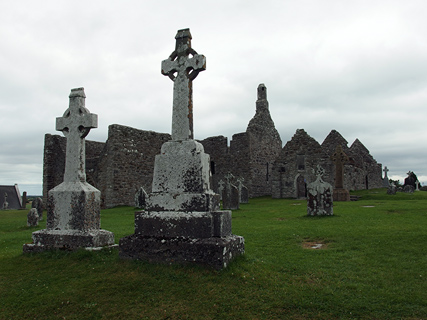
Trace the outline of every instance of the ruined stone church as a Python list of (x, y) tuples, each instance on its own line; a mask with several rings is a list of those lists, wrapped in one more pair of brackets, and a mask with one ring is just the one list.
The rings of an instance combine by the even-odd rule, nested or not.
[[(349, 160), (344, 169), (344, 188), (351, 190), (378, 188), (382, 187), (382, 167), (370, 154), (368, 150), (357, 138), (349, 148), (347, 142), (337, 131), (332, 130), (321, 145), (302, 129), (298, 129), (290, 141), (282, 148), (282, 141), (271, 117), (267, 97), (267, 89), (264, 84), (260, 84), (257, 90), (256, 113), (249, 123), (245, 132), (234, 134), (229, 144), (227, 137), (221, 136), (210, 137), (200, 141), (206, 153), (210, 155), (213, 190), (218, 190), (219, 183), (229, 173), (236, 177), (242, 178), (249, 191), (249, 197), (268, 196), (275, 198), (306, 198), (306, 185), (315, 180), (314, 170), (319, 163), (325, 170), (324, 181), (334, 184), (334, 162), (330, 159), (337, 145), (341, 145)], [(151, 189), (155, 155), (159, 154), (162, 144), (171, 139), (170, 134), (141, 130), (112, 123), (108, 129), (108, 138), (106, 142), (86, 141), (86, 169), (87, 181), (101, 191), (101, 204), (104, 209), (120, 205), (135, 206), (135, 192), (142, 187), (149, 193)], [(66, 141), (63, 136), (46, 134), (44, 148), (43, 179), (43, 196), (45, 202), (48, 191), (62, 182), (64, 173)]]

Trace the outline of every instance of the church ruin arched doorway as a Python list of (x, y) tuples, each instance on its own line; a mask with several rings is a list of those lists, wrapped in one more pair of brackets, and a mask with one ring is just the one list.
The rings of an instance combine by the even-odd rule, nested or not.
[(299, 174), (296, 180), (296, 186), (295, 184), (296, 193), (296, 198), (306, 198), (307, 194), (307, 189), (305, 180), (304, 176), (300, 175)]

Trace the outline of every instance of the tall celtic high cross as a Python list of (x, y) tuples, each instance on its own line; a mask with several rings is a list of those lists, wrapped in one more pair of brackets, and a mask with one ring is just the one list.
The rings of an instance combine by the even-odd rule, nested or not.
[(331, 160), (335, 162), (335, 188), (338, 189), (343, 189), (344, 171), (344, 163), (348, 161), (349, 161), (349, 159), (347, 155), (343, 152), (342, 147), (341, 145), (337, 145), (335, 153), (331, 155)]
[(177, 31), (176, 40), (176, 45), (175, 50), (166, 60), (162, 61), (162, 74), (168, 76), (174, 82), (173, 103), (172, 128), (172, 140), (180, 140), (193, 139), (193, 110), (192, 87), (192, 82), (197, 76), (199, 72), (206, 69), (206, 58), (202, 55), (197, 54), (195, 50), (191, 48), (191, 41), (192, 37), (189, 29), (183, 29)]
[(97, 128), (98, 119), (96, 114), (91, 114), (88, 109), (85, 108), (85, 97), (84, 88), (77, 88), (71, 90), (69, 97), (69, 107), (64, 113), (62, 117), (56, 118), (56, 130), (61, 131), (67, 139), (66, 146), (66, 160), (64, 178), (64, 182), (86, 182), (85, 165), (85, 138), (88, 134), (91, 128)]

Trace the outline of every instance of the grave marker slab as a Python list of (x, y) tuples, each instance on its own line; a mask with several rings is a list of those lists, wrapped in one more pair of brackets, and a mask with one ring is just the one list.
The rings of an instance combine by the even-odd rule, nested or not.
[(219, 211), (219, 195), (214, 193), (211, 187), (210, 156), (204, 153), (203, 145), (193, 140), (192, 83), (200, 71), (205, 69), (206, 61), (205, 57), (196, 53), (191, 47), (191, 35), (189, 29), (184, 29), (177, 32), (175, 50), (168, 59), (162, 62), (162, 73), (174, 81), (172, 127), (172, 139), (162, 145), (161, 153), (155, 157), (155, 162), (152, 191), (147, 198), (145, 211), (135, 212), (135, 233), (120, 240), (119, 255), (123, 258), (139, 259), (156, 262), (177, 263), (189, 262), (209, 265), (217, 269), (225, 268), (235, 256), (244, 253), (244, 238), (231, 234), (231, 211)]
[(396, 185), (392, 182), (387, 189), (387, 194), (391, 195), (395, 195), (397, 190)]
[(316, 173), (316, 180), (313, 182), (308, 184), (308, 192), (307, 203), (307, 215), (312, 216), (316, 216), (333, 215), (333, 196), (332, 198), (333, 190), (333, 186), (323, 180), (322, 177), (325, 172), (323, 168), (318, 165)]
[(35, 208), (37, 210), (38, 214), (39, 221), (43, 220), (43, 202), (41, 198), (39, 196), (32, 201), (32, 208)]
[(249, 194), (248, 189), (243, 183), (244, 179), (243, 177), (239, 177), (238, 179), (237, 177), (237, 185), (239, 192), (239, 199), (240, 203), (249, 203)]
[(228, 173), (225, 177), (226, 182), (225, 183), (225, 187), (223, 191), (222, 200), (223, 198), (222, 203), (223, 209), (228, 210), (235, 210), (239, 209), (240, 197), (239, 191), (237, 186), (236, 186), (231, 182), (234, 180), (234, 176), (230, 173)]
[(3, 209), (3, 210), (7, 210), (9, 208), (9, 204), (7, 200), (8, 200), (8, 195), (6, 191), (4, 194)]
[(31, 208), (27, 215), (27, 226), (30, 227), (34, 226), (38, 226), (39, 221), (39, 217), (38, 212), (36, 208)]
[(67, 139), (66, 152), (66, 161), (64, 179), (62, 183), (48, 192), (47, 216), (46, 229), (37, 231), (32, 234), (33, 244), (25, 244), (23, 248), (24, 252), (38, 252), (53, 249), (77, 249), (83, 247), (100, 247), (114, 244), (114, 233), (100, 229), (100, 191), (86, 182), (85, 165), (85, 139), (91, 128), (97, 128), (97, 115), (91, 113), (85, 107), (85, 94), (83, 88), (71, 89), (69, 107), (62, 117), (56, 118), (56, 129), (63, 132)]

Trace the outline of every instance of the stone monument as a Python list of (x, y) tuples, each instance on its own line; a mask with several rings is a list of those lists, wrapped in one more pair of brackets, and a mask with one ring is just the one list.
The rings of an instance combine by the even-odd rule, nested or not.
[(140, 189), (136, 191), (135, 196), (135, 207), (140, 209), (144, 209), (146, 205), (146, 200), (148, 196), (146, 192), (143, 187), (140, 187)]
[(38, 212), (36, 208), (31, 208), (27, 215), (27, 226), (30, 227), (34, 226), (38, 226), (39, 222), (39, 217)]
[(395, 195), (397, 190), (396, 185), (395, 186), (394, 182), (392, 182), (387, 189), (387, 194), (391, 195)]
[(335, 187), (333, 191), (333, 201), (350, 201), (350, 196), (348, 190), (344, 189), (343, 185), (344, 177), (344, 166), (345, 162), (349, 161), (348, 157), (343, 151), (341, 145), (337, 145), (335, 153), (331, 155), (331, 160), (335, 162)]
[(307, 215), (312, 216), (316, 216), (333, 215), (333, 196), (332, 198), (333, 190), (333, 186), (323, 180), (322, 177), (326, 171), (319, 165), (317, 165), (316, 175), (317, 179), (313, 182), (308, 184), (307, 211)]
[(243, 184), (244, 178), (242, 177), (240, 177), (236, 179), (239, 192), (239, 199), (240, 203), (249, 203), (249, 195), (248, 188)]
[(27, 193), (25, 190), (23, 193), (22, 200), (22, 204), (21, 209), (26, 209), (27, 199)]
[(383, 170), (384, 172), (383, 187), (384, 187), (388, 188), (390, 185), (389, 179), (387, 174), (389, 170), (386, 165)]
[(223, 180), (219, 180), (218, 185), (218, 193), (220, 197), (220, 200), (222, 200), (222, 196), (224, 189), (224, 182)]
[(7, 210), (9, 207), (9, 203), (7, 202), (8, 196), (7, 192), (5, 192), (4, 195), (3, 210)]
[(145, 211), (135, 212), (135, 233), (120, 240), (119, 247), (119, 255), (123, 258), (140, 259), (152, 262), (181, 263), (189, 262), (209, 265), (217, 269), (225, 268), (235, 256), (244, 253), (244, 238), (231, 234), (231, 211), (219, 211), (219, 195), (214, 193), (211, 188), (210, 158), (201, 144), (193, 139), (193, 121), (192, 82), (200, 71), (205, 70), (206, 59), (191, 48), (191, 35), (189, 29), (178, 30), (176, 37), (176, 48), (168, 59), (162, 62), (162, 73), (174, 81), (172, 127), (172, 139), (162, 145), (161, 153), (155, 157), (155, 161), (152, 191), (147, 198)]
[(92, 114), (85, 107), (85, 94), (83, 88), (71, 89), (69, 108), (65, 112), (63, 116), (56, 119), (56, 129), (63, 132), (67, 139), (66, 148), (66, 163), (63, 183), (54, 188), (48, 192), (47, 215), (47, 224), (46, 229), (37, 231), (32, 234), (33, 243), (24, 245), (23, 252), (38, 252), (51, 249), (77, 249), (83, 247), (100, 247), (114, 244), (114, 233), (100, 229), (100, 191), (86, 182), (85, 163), (85, 139), (91, 128), (97, 128), (97, 114)]
[(238, 187), (233, 184), (234, 177), (235, 176), (230, 173), (229, 173), (224, 177), (226, 181), (224, 189), (222, 195), (222, 205), (223, 209), (230, 210), (235, 210), (239, 209), (240, 200), (240, 196), (239, 192)]
[(34, 208), (36, 209), (38, 213), (39, 221), (43, 220), (43, 202), (41, 198), (39, 196), (32, 201), (32, 208)]

